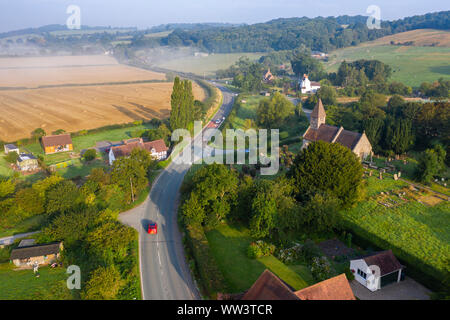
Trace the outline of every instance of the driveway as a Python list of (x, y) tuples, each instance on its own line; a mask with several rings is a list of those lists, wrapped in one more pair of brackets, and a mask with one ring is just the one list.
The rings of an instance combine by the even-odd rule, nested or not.
[(430, 298), (431, 291), (414, 280), (406, 276), (405, 280), (398, 283), (393, 283), (386, 286), (374, 292), (372, 292), (355, 280), (350, 281), (350, 285), (354, 294), (358, 299), (363, 300), (429, 300)]

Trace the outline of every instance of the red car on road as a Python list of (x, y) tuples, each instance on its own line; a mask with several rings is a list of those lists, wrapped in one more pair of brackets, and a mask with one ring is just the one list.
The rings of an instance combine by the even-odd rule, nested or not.
[(148, 234), (157, 234), (157, 223), (150, 223), (148, 227)]

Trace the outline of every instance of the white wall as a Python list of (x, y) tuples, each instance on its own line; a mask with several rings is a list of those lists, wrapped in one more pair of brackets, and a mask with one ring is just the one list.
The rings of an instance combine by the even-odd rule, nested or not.
[[(351, 260), (350, 263), (350, 270), (354, 270), (355, 281), (356, 280), (361, 284), (369, 289), (369, 290), (374, 291), (378, 290), (380, 287), (380, 277), (375, 274), (373, 274), (373, 269), (372, 271), (363, 259), (359, 259), (357, 260)], [(357, 271), (359, 269), (362, 271), (367, 275), (366, 279), (359, 275)]]

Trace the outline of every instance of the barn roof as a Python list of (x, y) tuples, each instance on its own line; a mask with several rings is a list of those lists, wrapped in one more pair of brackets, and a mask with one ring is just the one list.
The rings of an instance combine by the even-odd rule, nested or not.
[(61, 242), (54, 242), (56, 243), (43, 244), (39, 245), (35, 245), (24, 247), (13, 249), (11, 253), (11, 260), (20, 259), (27, 259), (32, 257), (36, 257), (53, 254), (56, 254), (60, 252), (60, 248)]
[(308, 287), (295, 292), (295, 295), (302, 300), (355, 300), (355, 298), (351, 288), (345, 274), (341, 274), (337, 276), (323, 281)]
[(241, 300), (299, 300), (290, 287), (279, 278), (270, 271), (266, 269), (260, 276), (252, 286), (244, 295)]
[(368, 266), (374, 265), (380, 267), (380, 275), (383, 276), (398, 270), (402, 269), (403, 267), (393, 254), (392, 250), (387, 250), (370, 255), (362, 258)]
[(42, 143), (44, 147), (57, 146), (61, 145), (72, 144), (72, 140), (70, 134), (60, 134), (62, 135), (57, 135), (43, 136), (42, 139)]

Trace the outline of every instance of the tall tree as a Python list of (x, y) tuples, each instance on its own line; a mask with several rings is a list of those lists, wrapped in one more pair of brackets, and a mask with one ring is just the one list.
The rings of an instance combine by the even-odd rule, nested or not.
[(343, 206), (350, 206), (356, 202), (359, 198), (363, 172), (362, 166), (356, 155), (349, 149), (337, 143), (330, 143), (319, 141), (310, 144), (307, 148), (303, 149), (295, 159), (289, 175), (294, 179), (294, 186), (297, 199), (305, 201), (317, 192), (326, 193), (340, 200)]

